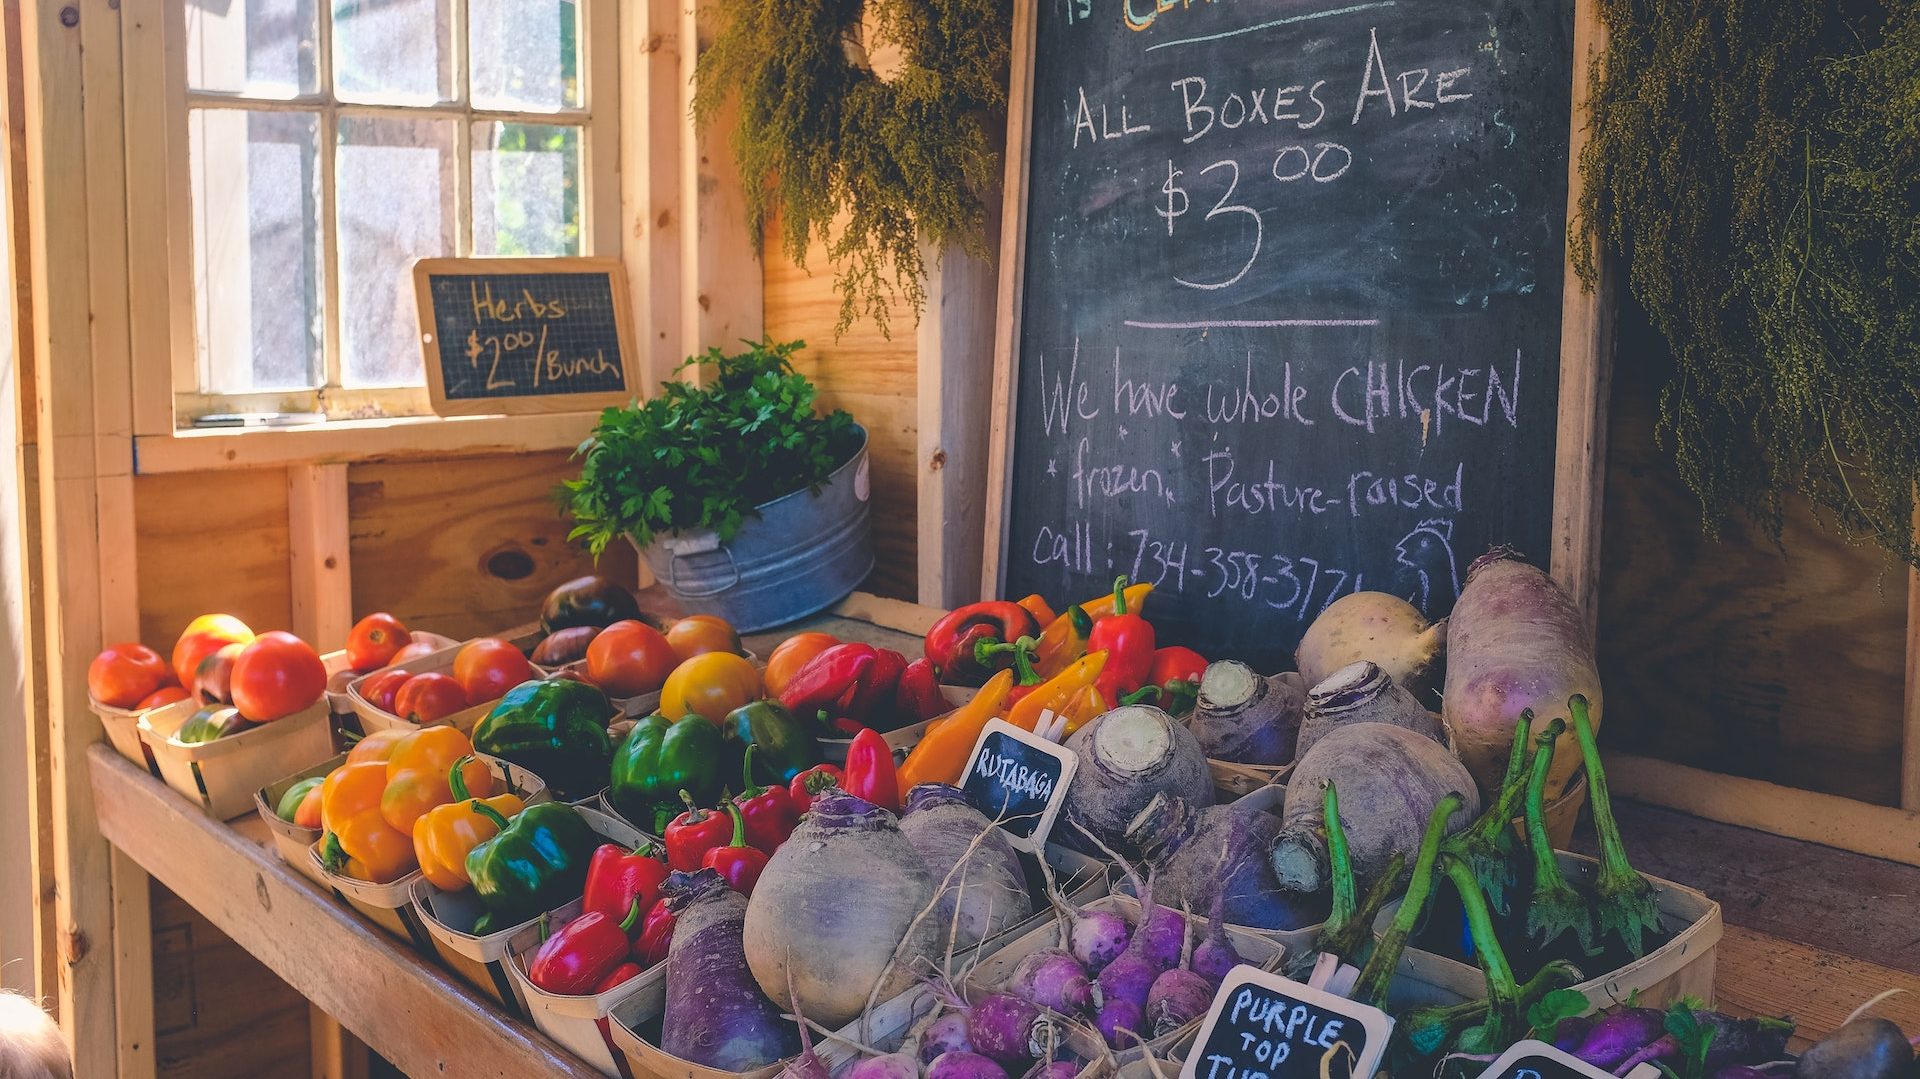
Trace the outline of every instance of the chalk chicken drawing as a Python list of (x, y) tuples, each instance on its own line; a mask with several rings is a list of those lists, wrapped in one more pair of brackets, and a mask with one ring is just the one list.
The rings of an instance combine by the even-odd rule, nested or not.
[(1407, 600), (1431, 618), (1451, 608), (1459, 593), (1460, 583), (1456, 557), (1451, 545), (1453, 522), (1446, 519), (1421, 520), (1395, 547), (1396, 579), (1413, 582), (1411, 592), (1406, 595)]

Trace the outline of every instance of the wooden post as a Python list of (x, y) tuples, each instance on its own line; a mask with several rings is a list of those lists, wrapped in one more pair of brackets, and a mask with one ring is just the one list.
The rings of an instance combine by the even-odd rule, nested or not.
[(681, 160), (687, 117), (680, 56), (681, 0), (636, 0), (621, 22), (621, 110), (623, 251), (635, 310), (640, 313), (643, 382), (649, 390), (672, 371), (682, 358), (682, 293), (679, 273), (683, 235)]
[[(926, 251), (928, 308), (919, 321), (917, 347), (917, 393), (918, 483), (917, 524), (918, 602), (944, 610), (979, 598), (984, 543), (988, 462), (987, 425), (980, 421), (992, 411), (996, 277), (994, 265), (953, 247), (944, 252)], [(989, 235), (998, 228), (998, 199), (991, 199)]]
[[(681, 166), (680, 203), (682, 209), (680, 283), (681, 313), (681, 355), (693, 355), (709, 346), (734, 347), (743, 339), (759, 340), (764, 330), (762, 275), (754, 240), (748, 228), (743, 184), (735, 169), (729, 135), (736, 123), (738, 105), (734, 102), (715, 115), (709, 125), (697, 127), (690, 121), (679, 122)], [(698, 55), (711, 36), (710, 15), (714, 0), (681, 0), (678, 67), (683, 97), (679, 115), (689, 117)]]
[(354, 621), (349, 553), (348, 480), (346, 464), (301, 464), (287, 468), (289, 541), (288, 546), (293, 631), (323, 653), (343, 646)]
[[(134, 935), (146, 930), (144, 877), (115, 861), (98, 831), (84, 754), (102, 733), (86, 699), (84, 668), (104, 642), (137, 637), (132, 474), (126, 208), (119, 5), (110, 0), (23, 5), (21, 30), (33, 311), (42, 574), (47, 589), (41, 640), (49, 693), (46, 725), (29, 727), (49, 765), (38, 779), (50, 788), (51, 836), (41, 855), (52, 864), (58, 1010), (79, 1076), (153, 1074), (150, 943)], [(125, 938), (116, 935), (116, 913), (128, 919)]]
[[(1901, 773), (1901, 807), (1908, 810), (1920, 810), (1920, 570), (1909, 569), (1905, 674), (1901, 735), (1902, 766)], [(1914, 512), (1914, 532), (1920, 536), (1920, 491), (1917, 491)]]

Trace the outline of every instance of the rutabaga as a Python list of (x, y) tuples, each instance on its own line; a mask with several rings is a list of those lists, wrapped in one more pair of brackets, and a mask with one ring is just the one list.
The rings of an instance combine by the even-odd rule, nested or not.
[(1293, 930), (1321, 921), (1327, 910), (1320, 896), (1284, 892), (1275, 880), (1268, 853), (1281, 831), (1281, 819), (1241, 803), (1197, 809), (1175, 796), (1158, 794), (1132, 823), (1127, 837), (1147, 855), (1155, 902), (1195, 911), (1211, 911), (1217, 899), (1226, 922), (1265, 930)]
[(1078, 754), (1080, 765), (1065, 799), (1067, 827), (1059, 830), (1070, 844), (1083, 845), (1082, 828), (1101, 844), (1131, 853), (1126, 834), (1131, 822), (1158, 793), (1167, 792), (1203, 809), (1213, 803), (1213, 784), (1204, 753), (1191, 733), (1161, 709), (1146, 705), (1129, 705), (1112, 710), (1075, 732), (1066, 746)]
[(1270, 766), (1288, 763), (1296, 757), (1295, 741), (1306, 693), (1300, 676), (1291, 672), (1268, 679), (1240, 661), (1225, 660), (1209, 663), (1200, 680), (1197, 706), (1187, 725), (1208, 758), (1243, 764)]
[(1378, 722), (1403, 727), (1443, 743), (1446, 736), (1437, 717), (1431, 713), (1406, 689), (1398, 685), (1384, 669), (1372, 662), (1359, 661), (1340, 669), (1310, 688), (1307, 695), (1306, 714), (1300, 726), (1296, 753), (1305, 756), (1315, 743), (1336, 727), (1351, 723)]
[(1034, 910), (1018, 855), (1002, 831), (968, 802), (960, 788), (942, 784), (922, 784), (910, 790), (899, 826), (901, 832), (921, 853), (937, 887), (944, 882), (936, 915), (943, 943), (952, 925), (952, 947), (962, 950), (1000, 933), (1030, 916)]
[(1325, 608), (1304, 633), (1295, 655), (1297, 669), (1308, 686), (1315, 685), (1349, 663), (1368, 660), (1385, 670), (1394, 681), (1424, 701), (1431, 690), (1436, 659), (1447, 645), (1447, 621), (1429, 624), (1419, 610), (1403, 599), (1386, 593), (1365, 591), (1346, 595)]

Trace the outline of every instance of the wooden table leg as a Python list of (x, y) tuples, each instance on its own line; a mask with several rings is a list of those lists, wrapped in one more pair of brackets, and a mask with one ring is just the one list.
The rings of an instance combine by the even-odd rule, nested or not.
[(311, 1056), (311, 1079), (367, 1079), (370, 1073), (370, 1049), (318, 1006), (310, 1006)]

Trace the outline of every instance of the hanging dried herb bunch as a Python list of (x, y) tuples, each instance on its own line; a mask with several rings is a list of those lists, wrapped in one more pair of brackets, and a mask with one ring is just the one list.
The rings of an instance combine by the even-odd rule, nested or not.
[[(1916, 566), (1912, 489), (1920, 474), (1920, 7), (1909, 0), (1599, 0), (1610, 39), (1595, 89), (1591, 135), (1580, 162), (1588, 181), (1580, 212), (1625, 260), (1631, 289), (1671, 347), (1678, 370), (1663, 391), (1661, 433), (1702, 506), (1710, 533), (1733, 511), (1745, 511), (1779, 535), (1784, 498), (1804, 494), (1854, 538), (1869, 538)], [(1580, 251), (1583, 277), (1593, 280), (1594, 251)]]
[[(695, 113), (706, 124), (737, 94), (739, 113), (734, 142), (738, 167), (745, 180), (750, 226), (757, 241), (770, 214), (778, 210), (785, 254), (803, 264), (810, 238), (826, 242), (841, 302), (838, 333), (864, 315), (888, 333), (888, 303), (902, 296), (918, 310), (925, 300), (921, 240), (939, 249), (954, 243), (984, 258), (988, 253), (982, 192), (991, 188), (999, 168), (991, 126), (1005, 110), (1011, 5), (995, 0), (722, 0), (716, 37), (697, 63)], [(901, 49), (905, 67), (884, 80), (865, 64), (866, 50), (883, 42)], [(862, 15), (874, 41), (861, 42)]]

